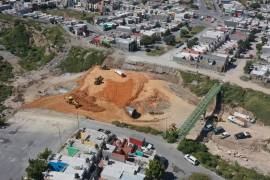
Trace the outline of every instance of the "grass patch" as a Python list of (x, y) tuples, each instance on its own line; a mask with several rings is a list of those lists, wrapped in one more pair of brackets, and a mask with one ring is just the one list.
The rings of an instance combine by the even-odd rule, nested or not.
[(131, 129), (134, 130), (145, 133), (147, 133), (151, 134), (156, 135), (162, 134), (162, 131), (157, 130), (148, 126), (138, 126), (125, 123), (124, 123), (117, 121), (113, 121), (112, 124), (118, 127)]
[(200, 161), (202, 165), (210, 169), (226, 179), (231, 180), (239, 180), (237, 179), (246, 180), (251, 180), (255, 179), (266, 180), (270, 180), (270, 176), (265, 176), (256, 172), (255, 170), (246, 168), (238, 165), (237, 163), (232, 163), (232, 164), (226, 161), (221, 159), (219, 156), (213, 155), (212, 154), (208, 152), (208, 148), (205, 145), (195, 141), (185, 139), (180, 142), (178, 146), (178, 150), (179, 150), (186, 154), (187, 153), (194, 155)]
[[(232, 85), (227, 83), (223, 85), (223, 102), (228, 105), (232, 107), (236, 107), (238, 106), (242, 107), (251, 112), (255, 115), (255, 117), (266, 125), (270, 125), (270, 119), (269, 121), (270, 111), (270, 104), (270, 95), (265, 94), (261, 92), (256, 91), (249, 89), (244, 89), (238, 86)], [(208, 77), (203, 75), (184, 72), (180, 72), (182, 77), (184, 86), (189, 88), (192, 92), (198, 96), (202, 96), (206, 94), (210, 89), (217, 81), (216, 80), (212, 80)]]
[(166, 51), (164, 47), (156, 49), (149, 51), (151, 52), (147, 52), (147, 55), (152, 56), (159, 56), (165, 53)]
[(211, 180), (211, 179), (207, 174), (199, 173), (193, 173), (189, 176), (188, 180)]
[(94, 17), (100, 14), (98, 13), (82, 12), (74, 10), (66, 9), (55, 9), (53, 10), (47, 10), (46, 13), (58, 16), (62, 16), (66, 17), (73, 18), (80, 20), (85, 20), (90, 23), (92, 23), (94, 21)]
[(106, 54), (103, 52), (99, 50), (93, 49), (84, 49), (80, 47), (72, 47), (69, 52), (68, 56), (65, 60), (61, 62), (60, 67), (63, 72), (72, 72), (70, 73), (81, 72), (87, 70), (93, 66), (94, 65), (101, 65), (105, 59), (106, 58)]
[(211, 88), (214, 84), (218, 82), (219, 81), (211, 80), (210, 79), (210, 78), (206, 76), (202, 75), (198, 73), (196, 74), (185, 72), (182, 71), (181, 74), (181, 78), (182, 76), (184, 86), (189, 88), (193, 93), (200, 97), (206, 94)]

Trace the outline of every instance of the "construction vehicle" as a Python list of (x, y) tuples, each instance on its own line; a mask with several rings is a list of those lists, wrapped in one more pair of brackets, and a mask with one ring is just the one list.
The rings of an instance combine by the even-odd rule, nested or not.
[(104, 78), (102, 76), (98, 76), (97, 78), (96, 76), (94, 83), (95, 85), (99, 85), (103, 83)]
[(169, 131), (177, 131), (177, 128), (175, 123), (172, 123), (169, 127)]
[(75, 106), (75, 108), (78, 108), (82, 106), (80, 105), (79, 102), (76, 101), (72, 95), (68, 96), (66, 96), (65, 99), (67, 103)]
[(101, 66), (100, 69), (103, 70), (110, 70), (110, 68), (105, 64)]

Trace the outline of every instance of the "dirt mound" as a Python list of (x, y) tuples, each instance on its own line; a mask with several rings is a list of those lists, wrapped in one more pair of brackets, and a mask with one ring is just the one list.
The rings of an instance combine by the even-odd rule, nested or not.
[[(106, 101), (113, 103), (119, 107), (122, 108), (129, 104), (132, 99), (133, 99), (134, 81), (131, 79), (128, 80), (124, 82), (117, 82), (110, 80), (108, 80), (106, 85), (102, 91), (98, 93), (97, 92), (97, 96)], [(143, 86), (143, 84), (140, 85)]]
[(140, 110), (140, 112), (152, 114), (153, 115), (164, 114), (164, 112), (162, 112), (170, 106), (169, 98), (164, 94), (157, 89), (153, 89), (152, 93), (146, 98), (144, 100), (133, 102), (132, 105), (133, 106)]

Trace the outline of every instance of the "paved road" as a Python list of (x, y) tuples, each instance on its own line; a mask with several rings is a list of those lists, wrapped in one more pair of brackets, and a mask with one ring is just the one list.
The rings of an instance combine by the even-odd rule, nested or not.
[(176, 145), (167, 144), (161, 137), (141, 133), (131, 130), (119, 128), (111, 125), (95, 121), (88, 120), (81, 118), (82, 119), (78, 122), (74, 116), (57, 113), (46, 110), (25, 110), (17, 113), (14, 117), (10, 119), (11, 126), (6, 129), (0, 131), (0, 179), (7, 180), (11, 178), (14, 180), (19, 180), (24, 173), (24, 170), (27, 166), (27, 160), (34, 157), (37, 153), (42, 151), (46, 146), (56, 152), (60, 146), (77, 128), (79, 123), (79, 127), (84, 127), (96, 129), (101, 128), (105, 128), (110, 130), (119, 136), (128, 136), (132, 134), (140, 134), (146, 137), (146, 140), (154, 144), (159, 154), (166, 156), (170, 164), (168, 171), (173, 171), (173, 166), (178, 170), (174, 173), (177, 178), (186, 177), (193, 172), (200, 172), (208, 174), (215, 180), (222, 179), (212, 172), (200, 166), (196, 167), (187, 162), (184, 158), (182, 153), (176, 150)]

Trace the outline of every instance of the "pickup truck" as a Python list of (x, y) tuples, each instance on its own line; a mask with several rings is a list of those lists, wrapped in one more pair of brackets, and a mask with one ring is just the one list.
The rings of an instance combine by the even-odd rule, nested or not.
[(234, 136), (238, 141), (238, 139), (242, 139), (251, 138), (251, 134), (248, 132), (241, 132), (234, 135)]

